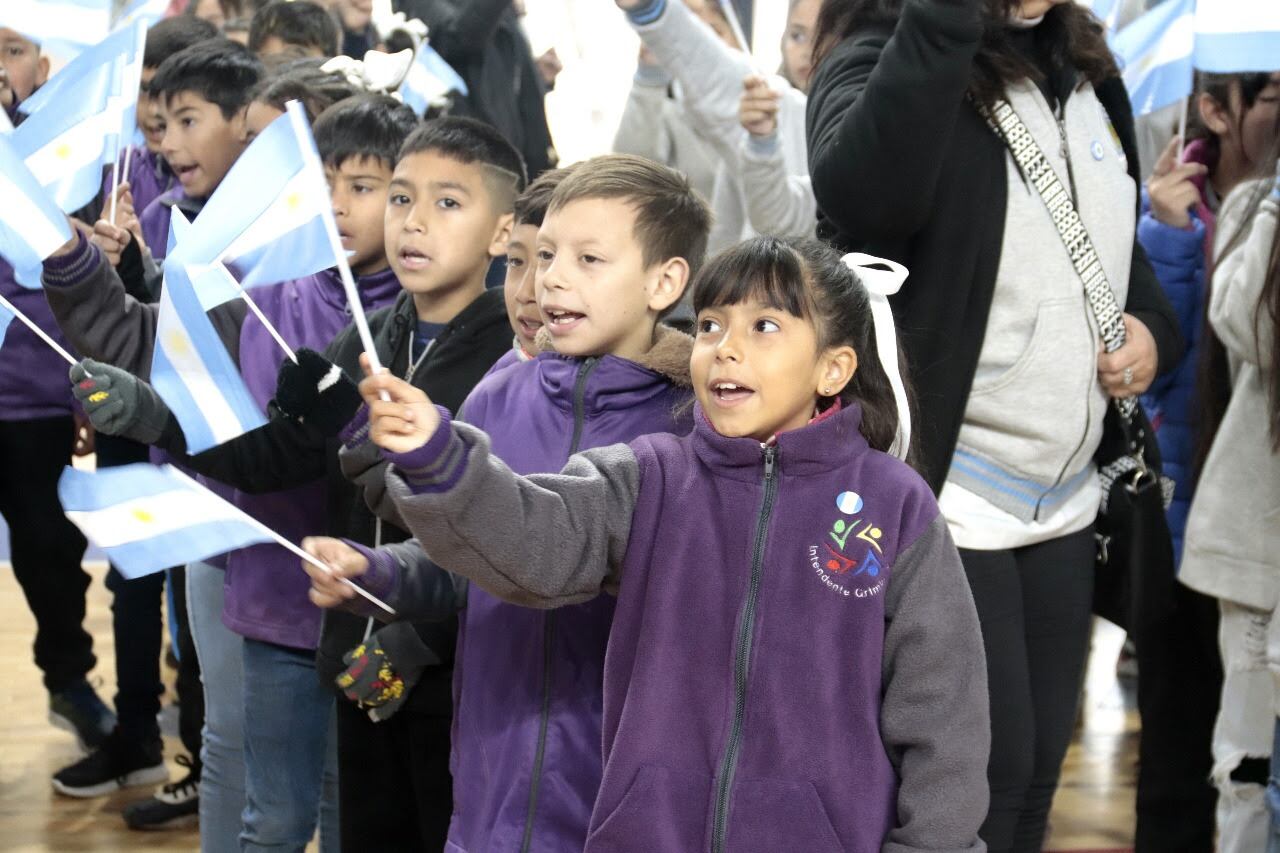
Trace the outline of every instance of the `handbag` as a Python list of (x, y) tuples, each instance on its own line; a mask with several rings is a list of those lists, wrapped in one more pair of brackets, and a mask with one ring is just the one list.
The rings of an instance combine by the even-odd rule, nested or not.
[[(1150, 422), (1135, 397), (1113, 398), (1105, 414), (1103, 438), (1094, 457), (1102, 487), (1102, 499), (1095, 525), (1096, 547), (1093, 612), (1132, 633), (1171, 614), (1174, 604), (1175, 576), (1171, 538), (1165, 513), (1173, 494), (1173, 481), (1163, 475), (1158, 445)], [(1074, 201), (1029, 130), (1006, 99), (989, 107), (973, 101), (982, 116), (1008, 147), (1025, 180), (1040, 193), (1082, 283), (1107, 353), (1116, 351), (1126, 342), (1123, 315)]]

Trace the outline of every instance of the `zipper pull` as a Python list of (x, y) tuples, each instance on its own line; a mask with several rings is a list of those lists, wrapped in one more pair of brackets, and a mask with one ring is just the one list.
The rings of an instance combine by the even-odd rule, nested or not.
[(776, 446), (764, 446), (764, 475), (767, 480), (773, 477), (777, 450)]

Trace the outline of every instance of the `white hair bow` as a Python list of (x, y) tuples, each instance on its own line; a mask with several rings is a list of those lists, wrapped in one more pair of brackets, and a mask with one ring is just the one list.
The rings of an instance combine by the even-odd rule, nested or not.
[(877, 340), (877, 353), (892, 388), (898, 413), (898, 428), (890, 453), (900, 459), (906, 458), (911, 436), (911, 422), (908, 400), (900, 372), (895, 325), (888, 298), (897, 293), (909, 275), (907, 268), (900, 263), (862, 253), (849, 253), (842, 258), (843, 263), (856, 274), (868, 292), (873, 322)]
[(363, 60), (357, 60), (347, 56), (333, 57), (321, 66), (322, 71), (343, 75), (353, 85), (368, 92), (379, 93), (392, 93), (397, 90), (407, 74), (414, 58), (413, 51), (406, 49), (394, 54), (371, 50), (365, 53)]
[(382, 16), (374, 14), (373, 23), (381, 41), (386, 41), (392, 33), (398, 30), (404, 30), (413, 41), (415, 51), (427, 37), (428, 31), (427, 25), (418, 18), (408, 19), (403, 12), (396, 12), (389, 15)]

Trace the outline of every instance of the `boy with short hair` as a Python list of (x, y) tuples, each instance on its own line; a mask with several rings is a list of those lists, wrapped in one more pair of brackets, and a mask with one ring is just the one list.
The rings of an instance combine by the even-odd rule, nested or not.
[[(683, 176), (664, 166), (634, 156), (610, 155), (579, 163), (556, 187), (537, 238), (539, 307), (552, 348), (488, 376), (468, 398), (459, 418), (488, 432), (494, 453), (519, 474), (559, 471), (571, 454), (661, 431), (681, 435), (691, 428), (689, 364), (692, 338), (658, 323), (677, 303), (704, 258), (711, 214)], [(397, 610), (400, 618), (441, 618), (461, 606), (455, 682), (454, 809), (449, 850), (582, 850), (601, 777), (603, 665), (615, 601), (609, 596), (550, 612), (509, 605), (472, 584), (461, 596), (458, 581), (431, 564), (414, 542), (375, 550), (333, 539), (308, 540), (303, 547), (348, 574), (364, 570), (363, 584)], [(364, 670), (411, 682), (416, 664), (376, 634), (359, 651)], [(388, 698), (353, 666), (348, 675), (361, 700), (376, 707)], [(428, 476), (413, 459), (373, 451), (409, 477)], [(369, 455), (367, 418), (343, 457)], [(315, 603), (333, 607), (332, 587), (310, 572)], [(378, 512), (389, 519), (401, 516), (385, 495)], [(372, 609), (352, 603), (350, 610), (373, 615)]]
[(39, 45), (14, 30), (0, 26), (0, 106), (3, 106), (11, 123), (17, 124), (17, 107), (48, 80), (50, 70), (49, 56), (43, 55)]
[[(320, 630), (320, 617), (306, 599), (306, 582), (281, 548), (257, 546), (227, 556), (225, 605), (220, 615), (223, 623), (244, 638), (244, 675), (246, 690), (288, 690), (288, 716), (277, 703), (245, 703), (246, 781), (246, 819), (241, 836), (240, 810), (201, 825), (214, 838), (243, 837), (251, 846), (278, 844), (314, 833), (332, 717), (332, 696), (314, 677), (314, 653)], [(384, 202), (396, 152), (417, 123), (412, 110), (387, 95), (363, 95), (340, 101), (318, 117), (313, 132), (329, 181), (335, 219), (364, 303), (371, 309), (390, 304), (401, 292), (382, 242)], [(151, 365), (156, 311), (127, 297), (114, 273), (93, 247), (77, 239), (45, 263), (47, 295), (62, 326), (84, 351), (135, 375), (147, 376)], [(336, 269), (302, 279), (253, 289), (253, 300), (292, 345), (318, 347), (329, 343), (349, 322), (350, 310)], [(276, 370), (285, 356), (260, 319), (247, 314), (244, 302), (235, 300), (210, 310), (209, 317), (238, 362), (254, 401), (265, 410), (276, 390)], [(299, 535), (324, 512), (325, 492), (318, 480), (324, 469), (291, 484), (303, 487), (274, 495), (234, 495), (235, 504), (286, 535)], [(111, 372), (104, 365), (90, 368), (94, 380)], [(240, 690), (238, 684), (217, 685), (223, 694)], [(116, 229), (115, 238), (128, 239), (122, 229)], [(336, 822), (324, 832), (337, 834)], [(283, 775), (288, 785), (274, 784)]]
[(252, 91), (264, 72), (261, 62), (244, 47), (222, 37), (195, 43), (164, 60), (149, 84), (150, 95), (161, 108), (166, 127), (160, 150), (180, 184), (157, 198), (138, 216), (143, 238), (153, 257), (161, 260), (166, 254), (172, 207), (176, 206), (190, 219), (194, 219), (246, 146), (243, 115)]
[[(511, 226), (513, 201), (525, 185), (524, 167), (517, 152), (491, 127), (470, 119), (446, 118), (424, 123), (405, 142), (386, 195), (384, 249), (404, 289), (393, 305), (368, 315), (369, 323), (380, 362), (455, 410), (496, 360), (510, 349), (512, 339), (500, 293), (483, 289), (491, 259), (504, 253)], [(407, 659), (422, 662), (421, 677), (395, 716), (375, 724), (363, 709), (340, 699), (337, 708), (342, 836), (345, 849), (392, 850), (441, 849), (445, 842), (452, 802), (448, 762), (452, 704), (450, 693), (456, 622), (398, 623), (378, 632)], [(366, 488), (381, 494), (382, 468), (353, 484), (338, 469), (339, 429), (351, 419), (360, 403), (349, 378), (320, 391), (317, 386), (335, 363), (350, 377), (358, 376), (362, 344), (351, 325), (326, 348), (325, 357), (299, 352), (299, 368), (286, 364), (275, 392), (281, 414), (263, 427), (196, 456), (178, 458), (200, 472), (251, 492), (275, 490), (328, 474), (328, 531), (371, 545), (404, 539), (407, 534), (393, 523), (383, 524), (368, 511)], [(368, 620), (339, 613), (326, 615), (315, 665), (328, 685), (344, 669), (343, 656), (371, 630)], [(149, 388), (134, 384), (122, 392), (137, 401), (109, 423), (95, 423), (101, 430), (128, 434), (164, 416), (164, 406)], [(179, 455), (186, 443), (172, 418), (162, 435), (145, 437)], [(96, 405), (86, 402), (91, 418)]]
[(338, 55), (340, 48), (339, 32), (334, 19), (325, 8), (309, 0), (274, 0), (258, 10), (251, 19), (247, 47), (264, 61), (274, 56), (287, 54), (289, 59), (308, 58), (328, 58)]
[(489, 372), (495, 372), (512, 364), (530, 360), (541, 350), (535, 339), (543, 324), (537, 305), (535, 282), (537, 268), (536, 245), (538, 231), (542, 224), (553, 193), (562, 180), (569, 172), (569, 168), (548, 171), (539, 176), (515, 202), (513, 228), (507, 245), (504, 296), (508, 318), (514, 333), (512, 349), (497, 362)]

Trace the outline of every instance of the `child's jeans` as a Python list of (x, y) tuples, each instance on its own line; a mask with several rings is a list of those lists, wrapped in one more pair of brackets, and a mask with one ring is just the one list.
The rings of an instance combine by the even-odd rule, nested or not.
[(1273, 620), (1272, 613), (1221, 600), (1220, 640), (1224, 674), (1222, 700), (1213, 740), (1213, 781), (1219, 791), (1217, 814), (1220, 853), (1254, 853), (1267, 849), (1270, 821), (1267, 806), (1268, 763), (1272, 755), (1276, 718), (1276, 686), (1270, 661), (1280, 662), (1275, 650), (1280, 648), (1280, 620)]
[(224, 598), (224, 570), (206, 563), (199, 562), (188, 564), (186, 575), (189, 624), (200, 663), (205, 695), (205, 719), (201, 752), (202, 770), (200, 789), (199, 822), (202, 853), (237, 853), (245, 803), (245, 769), (243, 753), (243, 710), (242, 638), (224, 625), (221, 618)]
[(339, 841), (336, 739), (333, 693), (322, 687), (316, 673), (314, 652), (292, 649), (246, 638), (243, 644), (244, 745), (246, 772), (246, 801), (240, 838), (242, 851), (303, 851), (320, 823), (320, 853), (338, 853)]

